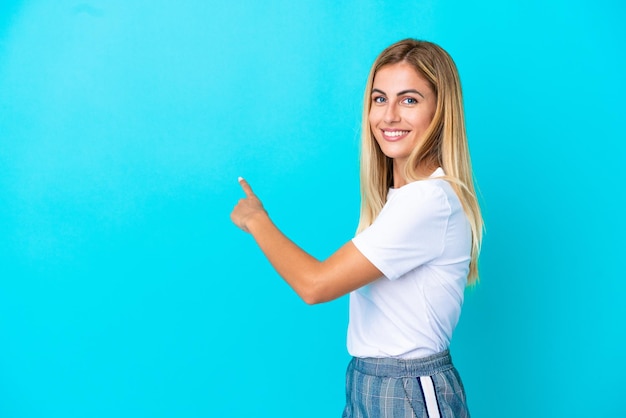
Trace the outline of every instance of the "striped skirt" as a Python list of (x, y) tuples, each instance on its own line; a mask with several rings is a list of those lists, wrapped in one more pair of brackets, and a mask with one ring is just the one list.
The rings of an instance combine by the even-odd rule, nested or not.
[(346, 378), (346, 406), (343, 413), (343, 418), (462, 418), (469, 417), (463, 385), (457, 371), (453, 365), (448, 350), (426, 358), (406, 360), (393, 358), (353, 358), (348, 367)]

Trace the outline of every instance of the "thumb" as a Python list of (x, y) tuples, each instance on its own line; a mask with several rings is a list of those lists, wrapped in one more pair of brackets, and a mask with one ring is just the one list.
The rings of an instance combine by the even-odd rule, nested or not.
[(254, 193), (252, 189), (246, 180), (241, 177), (239, 177), (238, 180), (239, 183), (247, 197), (254, 196)]

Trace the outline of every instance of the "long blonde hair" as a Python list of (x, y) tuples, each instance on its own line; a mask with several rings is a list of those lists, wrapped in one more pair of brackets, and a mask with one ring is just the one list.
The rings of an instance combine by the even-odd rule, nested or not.
[(436, 96), (436, 110), (431, 123), (420, 142), (411, 152), (403, 173), (407, 182), (425, 180), (416, 172), (421, 163), (432, 164), (442, 167), (445, 173), (444, 179), (450, 183), (459, 198), (471, 226), (472, 236), (472, 244), (468, 283), (474, 283), (478, 278), (478, 257), (481, 245), (483, 229), (483, 222), (475, 190), (465, 126), (461, 83), (455, 63), (445, 50), (433, 43), (411, 39), (405, 39), (386, 48), (375, 61), (370, 71), (365, 91), (363, 111), (360, 171), (361, 189), (361, 210), (358, 232), (371, 225), (382, 209), (386, 201), (388, 190), (393, 184), (393, 160), (383, 154), (374, 137), (368, 119), (371, 106), (371, 96), (374, 77), (383, 66), (402, 62), (410, 64), (417, 72), (429, 82)]

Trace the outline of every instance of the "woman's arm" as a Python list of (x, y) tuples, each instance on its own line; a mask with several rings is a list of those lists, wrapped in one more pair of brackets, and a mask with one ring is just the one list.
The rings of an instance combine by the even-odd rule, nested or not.
[(241, 179), (239, 181), (246, 195), (236, 206), (231, 214), (232, 221), (243, 230), (252, 234), (257, 243), (279, 275), (284, 279), (307, 304), (314, 304), (333, 300), (383, 276), (381, 272), (349, 241), (326, 260), (320, 261), (311, 256), (286, 237), (273, 223), (264, 209), (262, 204), (245, 180)]

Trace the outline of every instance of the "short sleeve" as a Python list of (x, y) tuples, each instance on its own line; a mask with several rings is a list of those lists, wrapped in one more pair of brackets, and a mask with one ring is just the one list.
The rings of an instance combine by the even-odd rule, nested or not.
[(383, 273), (388, 279), (393, 280), (422, 265), (426, 264), (441, 255), (444, 249), (446, 232), (451, 212), (451, 208), (446, 194), (436, 181), (425, 180), (411, 183), (395, 191), (371, 226), (356, 235), (352, 241), (359, 251)]

